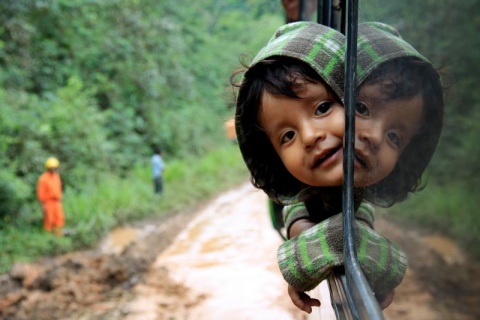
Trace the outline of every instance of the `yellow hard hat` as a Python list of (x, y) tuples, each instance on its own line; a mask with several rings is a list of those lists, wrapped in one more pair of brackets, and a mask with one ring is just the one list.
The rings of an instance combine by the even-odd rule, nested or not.
[(47, 159), (45, 163), (45, 167), (47, 170), (53, 168), (58, 168), (60, 166), (60, 162), (55, 158), (53, 157), (51, 157)]

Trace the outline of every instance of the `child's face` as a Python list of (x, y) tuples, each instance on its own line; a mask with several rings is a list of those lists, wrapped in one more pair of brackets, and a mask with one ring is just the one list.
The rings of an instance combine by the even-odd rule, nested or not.
[(399, 157), (419, 128), (421, 123), (423, 103), (422, 96), (419, 94), (411, 98), (387, 99), (385, 94), (380, 91), (385, 82), (377, 84), (368, 84), (361, 87), (357, 98), (355, 132), (356, 139), (355, 144), (354, 183), (358, 187), (368, 186), (378, 182), (392, 172)]
[(264, 92), (259, 117), (259, 124), (264, 129), (277, 153), (288, 171), (297, 179), (306, 184), (319, 187), (341, 185), (343, 181), (343, 152), (344, 120), (344, 108), (329, 89), (323, 83), (299, 83), (298, 89), (293, 89), (301, 99), (297, 99), (279, 95), (274, 95)]

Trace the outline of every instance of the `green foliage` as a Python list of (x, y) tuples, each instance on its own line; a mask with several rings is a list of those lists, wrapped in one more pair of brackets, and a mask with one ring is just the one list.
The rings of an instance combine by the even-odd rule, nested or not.
[(101, 170), (107, 167), (111, 169), (113, 161), (111, 146), (104, 128), (105, 118), (98, 110), (92, 98), (93, 93), (85, 89), (79, 78), (71, 78), (65, 87), (59, 88), (55, 94), (50, 94), (40, 97), (29, 93), (11, 90), (7, 92), (0, 89), (0, 108), (5, 111), (0, 116), (0, 133), (3, 138), (0, 143), (4, 164), (20, 179), (34, 189), (38, 176), (43, 170), (44, 161), (50, 156), (54, 156), (60, 159), (62, 171), (69, 172), (63, 177), (66, 184), (75, 185), (86, 177), (78, 172), (87, 167), (91, 170)]
[(478, 235), (480, 232), (480, 216), (477, 214), (471, 214), (478, 211), (478, 200), (474, 197), (469, 196), (471, 191), (469, 186), (461, 183), (455, 183), (440, 187), (432, 185), (428, 187), (423, 191), (416, 195), (411, 197), (405, 202), (388, 209), (389, 213), (407, 221), (416, 221), (425, 227), (433, 231), (451, 236), (458, 240), (470, 253), (480, 257), (480, 242)]
[[(0, 2), (0, 139), (0, 164), (7, 177), (0, 188), (4, 193), (0, 200), (1, 216), (13, 216), (21, 211), (20, 204), (25, 200), (34, 201), (36, 180), (43, 170), (43, 164), (47, 157), (54, 156), (60, 160), (62, 178), (68, 192), (82, 192), (88, 184), (96, 184), (106, 171), (122, 177), (151, 153), (151, 147), (159, 145), (170, 157), (179, 158), (200, 156), (226, 143), (223, 123), (232, 113), (228, 106), (232, 98), (226, 94), (229, 76), (238, 64), (240, 54), (255, 52), (281, 22), (280, 5), (266, 0), (244, 1), (218, 1), (214, 0), (188, 1), (123, 0), (113, 1), (83, 0), (68, 1), (62, 0), (32, 1), (26, 0), (6, 0)], [(258, 23), (265, 26), (258, 31)], [(27, 193), (22, 186), (29, 186)]]
[[(0, 220), (1, 270), (6, 270), (11, 263), (92, 245), (112, 227), (123, 222), (180, 209), (239, 181), (234, 162), (241, 168), (237, 152), (232, 163), (231, 151), (209, 160), (200, 157), (230, 142), (225, 139), (223, 123), (232, 113), (227, 107), (231, 98), (225, 94), (229, 75), (237, 65), (240, 53), (255, 52), (281, 22), (268, 9), (270, 1), (184, 1), (127, 0), (109, 1), (87, 0), (50, 0), (44, 1), (0, 0), (0, 188)], [(72, 238), (56, 238), (44, 233), (41, 228), (42, 213), (35, 199), (36, 181), (43, 170), (44, 162), (48, 156), (58, 157), (61, 163), (60, 173), (65, 187), (64, 206), (67, 217), (67, 226), (73, 230)], [(162, 146), (170, 167), (165, 176), (166, 190), (161, 202), (153, 195), (149, 161), (153, 144)], [(265, 23), (265, 28), (258, 30), (257, 22)], [(221, 171), (221, 180), (215, 170)]]
[(9, 171), (1, 170), (0, 168), (0, 230), (2, 225), (11, 223), (14, 216), (18, 215), (20, 210), (22, 206), (28, 199), (30, 190), (29, 186), (15, 176)]
[[(259, 13), (257, 6), (268, 1), (256, 1), (250, 4), (239, 1), (191, 1), (169, 2), (124, 0), (111, 2), (89, 0), (85, 1), (44, 1), (40, 3), (23, 1), (16, 5), (9, 0), (2, 4), (5, 13), (0, 15), (0, 40), (5, 44), (0, 54), (1, 80), (4, 87), (41, 96), (54, 95), (58, 88), (65, 87), (70, 79), (75, 78), (82, 83), (87, 91), (95, 94), (93, 104), (104, 113), (107, 135), (119, 166), (125, 168), (135, 162), (138, 156), (148, 154), (152, 145), (163, 145), (165, 150), (174, 155), (200, 154), (215, 146), (217, 140), (223, 134), (221, 121), (229, 113), (222, 93), (228, 85), (228, 76), (242, 51), (252, 46), (251, 37), (243, 32), (263, 19), (263, 15), (272, 16), (271, 12)], [(263, 35), (257, 33), (256, 38), (267, 39), (273, 29), (264, 28)], [(278, 22), (269, 26), (278, 26)]]
[(0, 272), (6, 272), (14, 263), (27, 262), (40, 256), (44, 256), (53, 255), (72, 250), (72, 239), (68, 238), (60, 238), (50, 234), (46, 234), (39, 226), (35, 227), (29, 226), (23, 226), (21, 230), (13, 227), (4, 228), (0, 237), (0, 245), (2, 248), (2, 255), (0, 255)]
[(153, 192), (153, 185), (149, 158), (131, 168), (123, 178), (111, 173), (104, 173), (100, 179), (86, 180), (82, 185), (82, 189), (70, 191), (64, 194), (63, 205), (66, 217), (66, 227), (72, 232), (71, 236), (59, 238), (42, 231), (42, 215), (40, 206), (34, 205), (27, 207), (17, 216), (15, 221), (4, 222), (0, 236), (0, 244), (3, 253), (0, 257), (0, 273), (8, 270), (14, 263), (33, 260), (41, 256), (57, 254), (73, 250), (87, 248), (94, 245), (114, 227), (124, 223), (133, 222), (147, 217), (165, 215), (175, 211), (191, 210), (194, 206), (221, 191), (246, 181), (248, 177), (245, 166), (236, 145), (227, 145), (202, 157), (176, 160), (165, 157), (167, 166), (164, 179), (165, 191), (160, 197)]

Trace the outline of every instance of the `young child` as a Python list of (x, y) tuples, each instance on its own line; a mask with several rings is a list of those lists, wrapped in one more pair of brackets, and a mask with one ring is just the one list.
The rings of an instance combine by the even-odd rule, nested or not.
[[(239, 146), (247, 166), (251, 172), (253, 185), (263, 190), (272, 198), (285, 203), (288, 199), (296, 201), (309, 201), (313, 199), (321, 199), (320, 206), (316, 200), (315, 208), (325, 213), (325, 218), (341, 211), (341, 186), (343, 179), (343, 150), (344, 111), (339, 98), (343, 96), (344, 50), (344, 36), (337, 31), (315, 23), (301, 22), (286, 25), (278, 30), (266, 47), (262, 49), (245, 73), (238, 94), (236, 114), (236, 128)], [(389, 242), (369, 228), (373, 225), (370, 211), (361, 210), (355, 214), (362, 228), (367, 228), (366, 234), (371, 245), (365, 254), (373, 257), (372, 249), (376, 252), (386, 252), (391, 257), (383, 268), (390, 272), (392, 263), (400, 267), (391, 285), (392, 289), (400, 282), (406, 269), (406, 262), (403, 252), (395, 245)], [(341, 243), (343, 235), (341, 228), (331, 229), (330, 234)], [(337, 265), (343, 265), (343, 257), (336, 257)], [(375, 275), (379, 268), (375, 267), (371, 273)], [(356, 205), (358, 207), (361, 199), (359, 198)]]
[[(324, 44), (329, 42), (325, 31), (308, 34), (301, 29), (310, 23), (300, 23), (282, 27), (256, 58), (245, 74), (238, 96), (236, 125), (239, 136), (239, 144), (246, 163), (252, 174), (252, 181), (255, 186), (262, 189), (271, 197), (278, 200), (294, 197), (321, 211), (321, 220), (341, 211), (341, 190), (338, 186), (342, 184), (343, 172), (338, 166), (342, 161), (342, 145), (339, 140), (343, 139), (343, 123), (339, 124), (337, 101), (331, 99), (325, 86), (327, 97), (323, 96), (315, 90), (323, 81), (331, 86), (337, 97), (343, 97), (343, 62), (338, 59), (333, 63), (328, 55), (323, 56), (325, 48)], [(375, 283), (375, 277), (385, 280), (385, 273), (389, 277), (381, 289), (392, 290), (400, 283), (406, 268), (405, 256), (399, 248), (370, 229), (373, 225), (371, 211), (367, 205), (356, 213), (356, 234), (370, 246), (364, 253), (366, 258), (362, 267), (371, 282)], [(321, 231), (336, 243), (326, 243), (337, 252), (335, 259), (322, 266), (326, 268), (325, 273), (314, 271), (323, 276), (332, 270), (333, 266), (343, 264), (341, 241), (342, 236), (338, 216), (326, 220)], [(294, 62), (280, 67), (285, 61), (279, 55), (300, 59), (313, 67), (321, 77), (320, 81), (301, 69), (293, 69)], [(295, 285), (299, 284), (293, 272), (293, 278), (289, 277), (288, 270), (298, 266), (298, 261), (284, 258), (279, 250), (280, 265), (287, 281)], [(303, 108), (324, 121), (309, 125), (307, 112), (287, 109), (297, 101), (298, 109)], [(387, 252), (388, 262), (379, 267), (371, 263), (377, 254)], [(316, 302), (302, 300), (294, 302), (297, 306), (308, 312)], [(366, 155), (360, 154), (356, 162), (368, 172)], [(332, 65), (342, 70), (334, 78), (322, 71), (331, 70)], [(317, 66), (312, 65), (311, 52), (316, 52)], [(344, 54), (341, 48), (334, 46), (337, 57)], [(295, 245), (296, 239), (285, 243), (282, 247), (287, 249), (289, 245)], [(293, 262), (293, 266), (287, 263), (287, 273), (282, 266), (282, 261)], [(288, 114), (277, 121), (273, 120), (268, 116), (276, 117), (283, 114)], [(307, 291), (306, 287), (295, 287), (300, 291)], [(368, 194), (378, 195), (375, 189)], [(275, 112), (277, 107), (281, 108), (282, 112)], [(356, 207), (361, 199), (360, 191)], [(337, 132), (338, 127), (342, 127), (341, 133)], [(320, 282), (314, 278), (315, 286)], [(314, 262), (324, 261), (323, 257)], [(318, 65), (323, 66), (319, 72)], [(365, 183), (369, 181), (358, 178)], [(323, 28), (318, 26), (309, 28)]]
[[(397, 31), (388, 25), (377, 23), (368, 23), (359, 25), (358, 60), (358, 78), (360, 85), (357, 99), (355, 181), (355, 186), (364, 186), (364, 198), (380, 206), (389, 206), (406, 198), (407, 194), (419, 189), (421, 176), (430, 161), (438, 142), (443, 124), (443, 91), (438, 73), (429, 62), (407, 43), (403, 41)], [(315, 237), (326, 232), (326, 223), (321, 224), (313, 231), (309, 231), (309, 235), (303, 234), (297, 239), (283, 245), (279, 252), (279, 262), (283, 273), (289, 283), (295, 283), (295, 289), (289, 286), (289, 295), (298, 307), (304, 304), (311, 305), (314, 301), (301, 292), (315, 286), (328, 275), (329, 262), (333, 266), (335, 261), (329, 261), (318, 251), (307, 258), (320, 260), (324, 264), (306, 268), (305, 256), (301, 262), (295, 255), (304, 240), (308, 242), (307, 248), (321, 245)], [(293, 237), (324, 219), (313, 210), (306, 210), (303, 204), (285, 207), (285, 223), (289, 237)], [(378, 275), (370, 275), (367, 268), (363, 268), (380, 301), (385, 308), (393, 298), (393, 291), (390, 295), (385, 284)], [(312, 278), (307, 279), (302, 277), (299, 284), (294, 274), (313, 274)], [(363, 266), (369, 257), (360, 255), (359, 260), (364, 259)]]
[[(263, 107), (267, 99), (274, 102), (277, 96), (285, 99), (287, 113), (289, 104), (307, 104), (316, 120), (331, 127), (332, 133), (329, 137), (330, 149), (340, 151), (343, 145), (344, 111), (340, 100), (343, 95), (344, 51), (343, 45), (345, 38), (341, 33), (333, 29), (311, 22), (299, 22), (285, 25), (277, 31), (270, 41), (258, 54), (245, 72), (237, 95), (235, 120), (238, 143), (246, 164), (251, 173), (253, 185), (265, 191), (272, 199), (280, 201), (297, 195), (309, 186), (293, 176), (278, 154), (267, 133), (259, 123), (264, 117)], [(320, 176), (321, 180), (334, 175), (334, 186), (341, 185), (343, 177), (342, 162), (342, 152), (338, 152), (335, 161), (334, 174)], [(321, 183), (325, 186), (331, 186), (332, 182)], [(333, 118), (333, 124), (323, 123)], [(280, 141), (276, 141), (276, 145), (280, 145)], [(288, 135), (282, 140), (288, 140)]]

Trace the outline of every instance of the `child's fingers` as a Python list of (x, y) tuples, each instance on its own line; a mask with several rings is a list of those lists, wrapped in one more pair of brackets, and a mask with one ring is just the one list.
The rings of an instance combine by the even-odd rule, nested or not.
[(313, 307), (320, 307), (321, 304), (319, 300), (317, 299), (312, 298), (308, 297), (309, 301), (309, 305)]
[(291, 300), (296, 307), (303, 311), (308, 312), (306, 313), (311, 313), (311, 307), (306, 304), (300, 295), (302, 293), (291, 287), (293, 286), (288, 285), (288, 293), (290, 297)]
[(310, 313), (312, 312), (312, 307), (319, 307), (321, 302), (317, 299), (313, 299), (309, 296), (303, 292), (298, 291), (289, 285), (288, 288), (288, 292), (291, 299), (294, 305), (301, 310), (305, 312)]
[(382, 310), (386, 309), (393, 301), (395, 293), (395, 290), (392, 290), (392, 291), (380, 297), (381, 296), (377, 296), (377, 299)]

